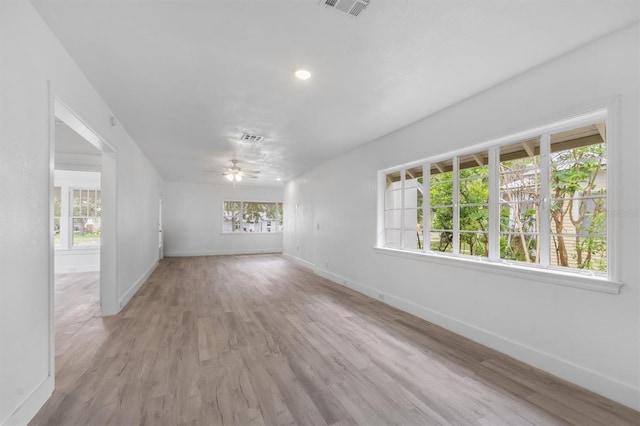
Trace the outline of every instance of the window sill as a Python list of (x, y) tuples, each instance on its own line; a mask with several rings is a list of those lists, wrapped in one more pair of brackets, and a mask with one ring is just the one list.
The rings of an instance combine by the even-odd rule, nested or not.
[(63, 248), (55, 247), (54, 250), (56, 255), (64, 255), (85, 254), (91, 254), (100, 252), (100, 246), (87, 246), (83, 247), (81, 246), (71, 248)]
[(282, 234), (282, 232), (281, 231), (275, 232), (253, 232), (243, 231), (241, 232), (221, 232), (222, 235), (265, 235)]
[(544, 269), (524, 266), (517, 264), (500, 263), (488, 260), (471, 258), (455, 257), (445, 254), (415, 252), (384, 247), (374, 247), (374, 251), (379, 254), (394, 256), (450, 266), (460, 267), (524, 279), (531, 279), (542, 282), (613, 294), (619, 294), (621, 288), (624, 284), (620, 282), (608, 280), (607, 278), (571, 273), (555, 270)]

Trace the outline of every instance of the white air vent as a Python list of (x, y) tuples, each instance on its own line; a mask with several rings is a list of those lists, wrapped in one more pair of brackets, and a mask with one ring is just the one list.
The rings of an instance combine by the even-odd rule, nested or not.
[(330, 7), (346, 13), (353, 17), (357, 17), (369, 4), (371, 0), (322, 0), (319, 2), (326, 7)]
[(247, 142), (256, 143), (262, 142), (264, 140), (264, 136), (255, 135), (246, 133), (242, 135), (240, 139), (243, 141)]

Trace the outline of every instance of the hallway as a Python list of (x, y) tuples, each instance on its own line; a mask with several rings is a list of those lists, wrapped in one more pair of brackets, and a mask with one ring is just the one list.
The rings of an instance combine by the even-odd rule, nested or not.
[(384, 304), (330, 282), (279, 255), (165, 258), (127, 307), (118, 316), (100, 318), (97, 302), (97, 274), (72, 274), (56, 277), (56, 392), (33, 420), (31, 425), (170, 424), (307, 424), (416, 424), (587, 424), (620, 425), (640, 423), (640, 414)]

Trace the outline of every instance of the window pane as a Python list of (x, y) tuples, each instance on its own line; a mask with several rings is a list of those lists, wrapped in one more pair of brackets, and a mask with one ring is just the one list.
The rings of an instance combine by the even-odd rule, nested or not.
[(540, 200), (540, 139), (536, 138), (500, 147), (500, 228), (501, 232), (500, 241), (500, 255), (501, 259), (515, 260), (533, 263), (540, 263), (539, 255), (538, 220)]
[(404, 212), (405, 219), (404, 226), (405, 234), (404, 247), (411, 249), (422, 249), (423, 235), (423, 209), (406, 209)]
[(489, 227), (489, 219), (488, 206), (469, 206), (461, 205), (460, 210), (460, 231), (480, 231), (487, 232)]
[(87, 190), (86, 193), (86, 215), (89, 216), (95, 216), (95, 190)]
[(60, 245), (60, 234), (61, 230), (60, 225), (60, 218), (58, 218), (60, 217), (54, 218), (54, 246), (59, 247)]
[(430, 232), (430, 247), (432, 251), (444, 252), (451, 253), (453, 252), (453, 232), (449, 231), (445, 231), (441, 232)]
[(385, 228), (390, 229), (401, 229), (401, 216), (402, 210), (398, 209), (393, 210), (389, 210), (385, 211)]
[(597, 123), (551, 135), (550, 190), (551, 195), (550, 212), (550, 227), (552, 235), (549, 260), (551, 265), (599, 271), (607, 271), (606, 240), (607, 229), (606, 210), (606, 198), (607, 190), (606, 167), (605, 123)]
[(502, 259), (519, 261), (531, 263), (539, 263), (538, 238), (537, 234), (511, 233), (503, 234), (500, 235), (500, 256)]
[(433, 208), (431, 211), (431, 219), (430, 228), (435, 231), (446, 230), (452, 230), (453, 212), (453, 207), (446, 207), (444, 208)]
[(251, 202), (243, 202), (243, 230), (247, 232), (274, 232), (274, 228), (273, 221), (275, 221), (275, 203)]
[(488, 257), (488, 233), (484, 232), (472, 232), (460, 231), (460, 254), (476, 256)]
[(604, 237), (582, 236), (576, 235), (571, 236), (565, 235), (552, 235), (550, 243), (550, 264), (554, 266), (563, 266), (600, 272), (606, 272), (607, 268), (607, 239)]
[(72, 222), (73, 236), (73, 240), (72, 242), (73, 246), (91, 246), (100, 245), (100, 218), (96, 217), (85, 217), (83, 218), (74, 218)]
[(53, 216), (59, 218), (61, 215), (61, 187), (54, 187), (53, 195), (54, 197), (54, 212)]
[(399, 184), (397, 189), (390, 189), (386, 191), (385, 198), (385, 209), (399, 209), (403, 206), (401, 205), (402, 199), (402, 194)]
[(404, 244), (403, 248), (411, 250), (422, 250), (423, 238), (421, 230), (415, 230), (413, 231), (405, 231), (404, 236)]
[(82, 191), (77, 189), (72, 191), (72, 215), (75, 216), (83, 216), (82, 207), (82, 200), (81, 195)]
[(279, 222), (278, 231), (281, 232), (283, 231), (283, 221), (284, 223), (283, 216), (283, 203), (278, 203), (277, 208), (278, 206), (278, 214)]
[(424, 193), (422, 173), (422, 166), (406, 170), (405, 175), (405, 189), (404, 208), (414, 209), (423, 206), (423, 197)]
[(385, 246), (391, 247), (395, 247), (399, 248), (401, 246), (400, 242), (401, 238), (401, 231), (399, 230), (392, 230), (389, 229), (385, 230)]
[(240, 215), (241, 203), (233, 201), (224, 202), (223, 223), (223, 232), (241, 232), (241, 224)]

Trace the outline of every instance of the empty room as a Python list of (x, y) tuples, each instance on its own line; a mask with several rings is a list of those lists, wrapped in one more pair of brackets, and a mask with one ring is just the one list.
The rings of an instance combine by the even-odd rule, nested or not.
[(640, 411), (640, 2), (627, 0), (0, 0), (0, 370), (0, 425), (639, 425)]

